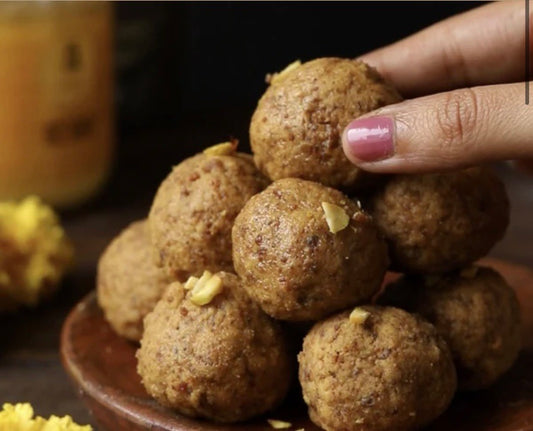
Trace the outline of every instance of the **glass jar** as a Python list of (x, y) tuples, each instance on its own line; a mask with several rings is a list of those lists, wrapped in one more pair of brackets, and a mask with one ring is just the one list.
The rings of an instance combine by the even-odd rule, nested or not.
[(14, 2), (0, 2), (0, 199), (18, 199), (30, 194), (37, 194), (52, 205), (63, 207), (76, 205), (93, 195), (104, 182), (110, 169), (113, 150), (112, 22), (111, 4), (103, 2)]

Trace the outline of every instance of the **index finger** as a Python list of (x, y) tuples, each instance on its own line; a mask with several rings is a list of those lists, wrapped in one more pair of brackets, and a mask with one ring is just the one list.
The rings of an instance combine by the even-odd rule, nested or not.
[(373, 66), (386, 78), (392, 82), (405, 97), (413, 97), (468, 86), (514, 82), (524, 79), (525, 15), (525, 6), (522, 0), (512, 0), (492, 3), (442, 21), (398, 42), (365, 55), (361, 59)]

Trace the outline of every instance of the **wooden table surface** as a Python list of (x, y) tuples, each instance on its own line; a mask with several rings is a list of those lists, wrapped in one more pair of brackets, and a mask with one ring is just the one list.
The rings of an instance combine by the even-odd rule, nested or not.
[[(184, 118), (183, 127), (176, 130), (132, 134), (121, 139), (115, 172), (107, 187), (100, 197), (85, 207), (63, 215), (64, 224), (76, 247), (77, 257), (75, 268), (64, 282), (60, 292), (49, 302), (38, 309), (21, 311), (14, 315), (0, 318), (0, 402), (31, 402), (37, 414), (47, 417), (51, 414), (63, 415), (69, 414), (79, 423), (96, 425), (79, 399), (62, 367), (58, 353), (60, 328), (68, 312), (79, 299), (94, 288), (96, 264), (98, 257), (108, 242), (129, 222), (146, 216), (153, 195), (159, 182), (165, 177), (172, 165), (201, 148), (225, 139), (236, 131), (245, 137), (245, 117), (233, 117), (229, 114), (224, 118), (218, 116), (214, 126), (213, 117), (208, 115), (195, 119), (194, 126)], [(533, 222), (533, 178), (502, 164), (497, 167), (507, 186), (512, 205), (511, 223), (506, 236), (494, 249), (490, 255), (533, 267)]]

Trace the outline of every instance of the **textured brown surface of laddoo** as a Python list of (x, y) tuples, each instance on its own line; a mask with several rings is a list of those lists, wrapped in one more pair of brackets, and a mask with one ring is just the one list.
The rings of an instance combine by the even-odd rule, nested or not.
[(400, 431), (416, 429), (427, 424), (444, 412), (453, 397), (456, 387), (456, 374), (448, 347), (432, 325), (416, 316), (392, 307), (361, 306), (369, 314), (364, 321), (357, 323), (350, 320), (350, 311), (339, 314), (316, 324), (305, 338), (302, 352), (298, 355), (299, 365), (299, 378), (312, 421), (327, 431)]
[(204, 269), (212, 271), (222, 270), (233, 272), (231, 237), (231, 230), (235, 218), (247, 200), (266, 187), (268, 181), (254, 166), (251, 156), (239, 153), (231, 155), (209, 155), (201, 153), (185, 160), (175, 167), (159, 188), (152, 205), (149, 217), (150, 228), (155, 260), (157, 265), (164, 268), (167, 274), (183, 281), (190, 275), (200, 275)]
[[(386, 246), (369, 216), (359, 208), (357, 204), (338, 191), (320, 184), (299, 179), (283, 179), (275, 182), (249, 201), (238, 216), (233, 229), (233, 254), (235, 269), (242, 278), (250, 296), (271, 316), (278, 319), (296, 321), (317, 320), (333, 312), (350, 306), (370, 298), (380, 286), (388, 263)], [(336, 233), (330, 231), (322, 204), (324, 202), (336, 205), (344, 211), (349, 219), (348, 225)]]
[(163, 273), (153, 262), (147, 222), (143, 220), (132, 223), (117, 236), (109, 245), (100, 258), (97, 271), (97, 299), (106, 319), (117, 333), (122, 336), (135, 341), (140, 340), (143, 330), (143, 319), (153, 308), (162, 295), (165, 288), (170, 280)]
[(139, 374), (148, 393), (161, 403), (191, 417), (200, 417), (222, 422), (233, 422), (242, 421), (265, 412), (276, 406), (285, 397), (290, 384), (293, 365), (285, 338), (279, 324), (266, 315), (246, 294), (237, 275), (221, 272), (216, 275), (222, 279), (222, 291), (203, 307), (191, 303), (191, 291), (185, 291), (183, 285), (178, 282), (171, 284), (162, 299), (145, 319), (145, 331), (137, 354)]
[(411, 273), (443, 273), (465, 266), (487, 254), (494, 244), (502, 238), (509, 222), (509, 203), (504, 185), (489, 168), (476, 167), (447, 173), (411, 175), (400, 175), (392, 178), (371, 200), (369, 209), (376, 223), (388, 242), (392, 268), (397, 271)]
[(342, 150), (341, 139), (343, 130), (354, 118), (385, 105), (399, 102), (402, 98), (393, 87), (384, 81), (374, 69), (357, 60), (337, 58), (320, 58), (305, 63), (281, 76), (272, 83), (261, 98), (251, 120), (250, 131), (250, 140), (255, 162), (261, 171), (273, 180), (289, 177), (295, 177), (319, 182), (329, 186), (345, 189), (352, 188), (365, 175), (346, 158)]
[(511, 367), (517, 357), (521, 347), (521, 324), (519, 304), (514, 291), (495, 270), (485, 267), (475, 267), (478, 273), (469, 274), (470, 269), (463, 275), (459, 272), (442, 276), (419, 277), (411, 276), (402, 278), (388, 287), (378, 302), (399, 307), (418, 313), (433, 323), (450, 347), (457, 369), (459, 389), (474, 390), (486, 388), (492, 384)]

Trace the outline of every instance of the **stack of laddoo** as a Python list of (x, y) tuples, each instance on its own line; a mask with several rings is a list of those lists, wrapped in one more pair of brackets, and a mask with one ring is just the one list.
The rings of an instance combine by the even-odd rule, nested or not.
[[(520, 348), (520, 315), (515, 293), (495, 270), (474, 265), (501, 238), (508, 224), (509, 206), (504, 186), (487, 167), (475, 167), (454, 172), (418, 175), (376, 176), (362, 171), (345, 159), (340, 142), (343, 128), (354, 118), (385, 105), (401, 101), (400, 94), (373, 69), (358, 60), (323, 57), (303, 64), (295, 62), (279, 73), (268, 76), (269, 87), (260, 100), (249, 127), (253, 156), (238, 152), (236, 141), (215, 145), (177, 165), (159, 187), (147, 219), (132, 224), (113, 241), (101, 257), (98, 269), (98, 299), (107, 320), (118, 334), (141, 343), (137, 353), (139, 374), (148, 393), (162, 404), (182, 414), (222, 422), (239, 422), (269, 412), (282, 402), (290, 388), (296, 369), (311, 421), (328, 431), (414, 430), (431, 422), (447, 409), (457, 389), (478, 390), (493, 384), (514, 363)], [(381, 290), (387, 269), (405, 274)], [(293, 338), (303, 327), (308, 329), (303, 341)]]

